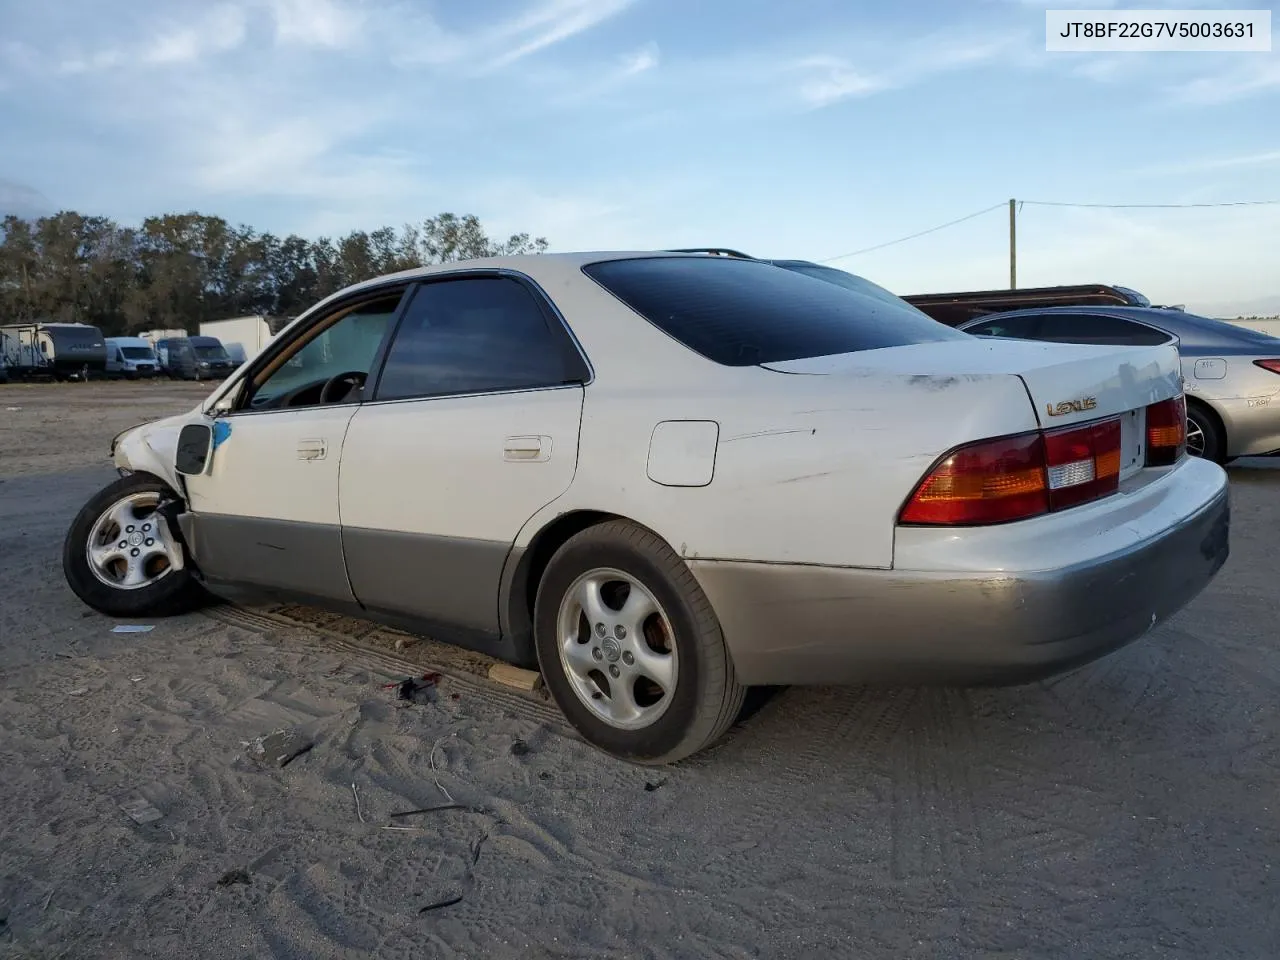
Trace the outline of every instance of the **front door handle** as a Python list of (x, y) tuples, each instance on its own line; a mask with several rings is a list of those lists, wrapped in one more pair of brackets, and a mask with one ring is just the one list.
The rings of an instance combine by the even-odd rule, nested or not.
[(552, 445), (551, 438), (546, 436), (519, 436), (506, 438), (504, 445), (504, 459), (508, 461), (539, 462), (544, 462), (550, 458)]
[(299, 440), (297, 448), (298, 459), (310, 461), (324, 459), (327, 454), (327, 442), (322, 439), (311, 439), (307, 440)]

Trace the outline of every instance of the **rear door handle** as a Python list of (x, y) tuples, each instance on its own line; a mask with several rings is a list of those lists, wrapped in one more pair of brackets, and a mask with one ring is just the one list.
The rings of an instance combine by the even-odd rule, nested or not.
[(308, 440), (299, 440), (297, 448), (297, 455), (300, 460), (320, 460), (325, 458), (327, 454), (327, 442), (322, 439), (312, 439)]
[(511, 461), (538, 462), (544, 462), (550, 458), (552, 446), (551, 438), (546, 436), (520, 436), (506, 438), (504, 445), (504, 460)]

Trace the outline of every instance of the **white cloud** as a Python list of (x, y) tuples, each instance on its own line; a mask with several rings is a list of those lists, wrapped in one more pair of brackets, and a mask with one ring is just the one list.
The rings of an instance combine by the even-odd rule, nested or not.
[(242, 45), (247, 35), (247, 18), (243, 8), (229, 2), (205, 8), (191, 23), (170, 22), (137, 44), (110, 44), (92, 52), (65, 57), (58, 62), (57, 71), (66, 74), (94, 73), (136, 64), (160, 66), (192, 63), (208, 55), (231, 51)]
[(127, 55), (121, 49), (112, 47), (100, 50), (84, 56), (74, 56), (61, 61), (58, 66), (60, 72), (70, 74), (77, 74), (101, 71), (113, 68), (125, 61)]
[(523, 14), (499, 26), (492, 34), (497, 39), (520, 38), (516, 44), (496, 56), (490, 63), (491, 69), (502, 67), (592, 28), (622, 12), (633, 4), (635, 0), (542, 0)]
[(853, 97), (865, 96), (885, 89), (890, 85), (886, 77), (863, 73), (841, 58), (826, 56), (808, 57), (797, 63), (796, 68), (809, 74), (810, 78), (800, 84), (799, 93), (804, 102), (814, 108), (819, 108)]
[(173, 64), (193, 61), (208, 53), (222, 52), (236, 48), (244, 41), (246, 34), (246, 17), (243, 9), (230, 5), (219, 5), (210, 9), (194, 24), (173, 28), (155, 36), (141, 52), (142, 59), (152, 64)]
[(1280, 166), (1280, 150), (1265, 151), (1225, 157), (1213, 157), (1148, 167), (1138, 171), (1141, 175), (1153, 175), (1199, 173), (1222, 170), (1252, 167)]
[(277, 40), (282, 43), (324, 48), (340, 48), (356, 44), (360, 40), (369, 14), (361, 7), (338, 0), (269, 0), (270, 11), (274, 20)]
[(660, 62), (660, 53), (657, 43), (652, 41), (625, 56), (619, 74), (624, 77), (634, 76), (657, 67)]
[(1199, 105), (1214, 105), (1229, 102), (1280, 89), (1280, 57), (1255, 54), (1240, 55), (1251, 58), (1247, 64), (1220, 73), (1203, 76), (1190, 81), (1174, 89), (1175, 97), (1183, 102)]
[(799, 96), (808, 107), (816, 109), (849, 99), (914, 85), (934, 75), (988, 63), (1011, 54), (1026, 40), (1024, 34), (999, 34), (988, 37), (927, 36), (914, 41), (878, 44), (879, 49), (866, 49), (858, 59), (868, 65), (856, 64), (853, 57), (827, 54), (805, 57), (791, 64), (791, 69), (808, 75), (798, 87)]

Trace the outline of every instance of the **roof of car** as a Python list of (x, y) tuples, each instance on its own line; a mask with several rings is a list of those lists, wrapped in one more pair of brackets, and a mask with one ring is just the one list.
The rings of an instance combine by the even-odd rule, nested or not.
[[(582, 251), (538, 254), (523, 254), (460, 260), (429, 265), (378, 276), (352, 285), (338, 292), (334, 297), (397, 280), (408, 280), (453, 271), (480, 270), (508, 270), (525, 273), (536, 278), (558, 270), (573, 271), (592, 263), (611, 260), (654, 258), (739, 259), (731, 257), (710, 257), (703, 253), (661, 250), (622, 250), (618, 251)], [(745, 262), (765, 262), (749, 260)]]

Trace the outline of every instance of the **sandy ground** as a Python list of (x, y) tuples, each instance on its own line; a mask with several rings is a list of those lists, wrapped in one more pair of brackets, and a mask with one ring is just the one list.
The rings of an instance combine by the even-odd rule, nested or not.
[[(1276, 530), (1280, 528), (1280, 469), (1259, 461), (1233, 469), (1233, 556), (1218, 581), (1166, 627), (1107, 660), (1050, 683), (1005, 690), (791, 689), (770, 699), (719, 747), (671, 770), (648, 771), (610, 760), (567, 735), (549, 706), (468, 677), (445, 678), (433, 702), (401, 703), (384, 687), (426, 661), (398, 662), (378, 630), (292, 610), (242, 611), (228, 607), (157, 623), (147, 634), (115, 634), (66, 590), (57, 561), (66, 524), (85, 497), (112, 476), (104, 450), (117, 429), (189, 406), (209, 388), (160, 383), (0, 387), (0, 958), (659, 957), (1272, 957), (1280, 940), (1280, 738)], [(258, 765), (245, 746), (279, 728), (314, 744), (284, 768)], [(445, 792), (464, 808), (398, 818), (393, 813), (445, 802)], [(121, 807), (132, 803), (158, 818), (137, 824)]]

